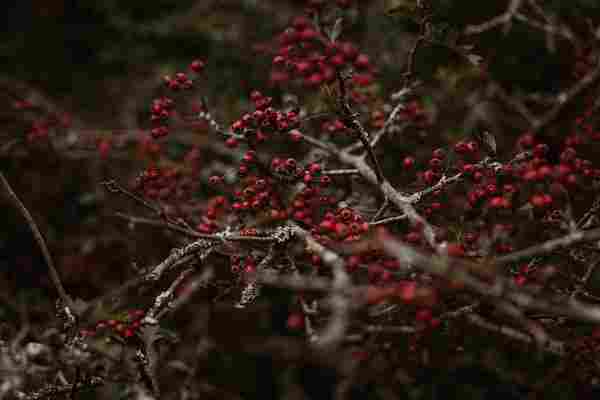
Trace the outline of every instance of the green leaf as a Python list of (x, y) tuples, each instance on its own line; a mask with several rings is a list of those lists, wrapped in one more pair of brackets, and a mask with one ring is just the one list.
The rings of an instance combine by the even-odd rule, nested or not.
[(331, 42), (335, 42), (341, 33), (342, 31), (342, 24), (343, 20), (342, 18), (338, 18), (335, 22), (335, 23), (330, 32), (329, 33), (329, 38)]
[(86, 311), (88, 307), (88, 303), (84, 301), (84, 300), (80, 298), (77, 298), (73, 300), (74, 313), (77, 315), (81, 315)]
[(417, 9), (417, 0), (386, 0), (384, 8), (386, 14), (391, 16), (414, 17)]

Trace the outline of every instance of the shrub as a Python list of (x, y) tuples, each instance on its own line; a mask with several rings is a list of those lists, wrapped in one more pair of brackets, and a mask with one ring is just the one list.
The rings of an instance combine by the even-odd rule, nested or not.
[[(588, 396), (599, 377), (594, 357), (600, 344), (597, 273), (599, 186), (600, 170), (597, 165), (599, 67), (597, 7), (583, 2), (576, 7), (589, 12), (587, 30), (573, 23), (585, 17), (551, 4), (511, 1), (506, 9), (480, 7), (470, 17), (460, 2), (390, 1), (388, 22), (407, 28), (401, 38), (412, 38), (401, 75), (393, 77), (376, 59), (390, 57), (389, 51), (352, 40), (352, 23), (381, 7), (350, 1), (311, 1), (276, 38), (257, 47), (272, 62), (265, 87), (250, 88), (241, 113), (229, 123), (220, 122), (225, 112), (212, 109), (205, 83), (214, 78), (210, 58), (201, 57), (163, 78), (145, 112), (143, 133), (98, 137), (92, 142), (103, 163), (110, 163), (114, 152), (132, 150), (143, 169), (128, 181), (109, 179), (103, 182), (110, 199), (125, 198), (137, 208), (116, 215), (130, 226), (155, 227), (178, 244), (161, 261), (129, 273), (127, 282), (98, 297), (78, 298), (63, 287), (64, 266), (56, 267), (37, 224), (3, 175), (3, 187), (33, 232), (58, 294), (55, 328), (28, 333), (28, 324), (15, 322), (2, 343), (1, 365), (7, 379), (0, 389), (2, 395), (31, 399), (62, 395), (74, 397), (93, 387), (97, 396), (190, 397), (281, 397), (302, 392), (309, 398), (395, 397), (438, 398), (440, 389), (477, 398), (499, 392), (548, 394), (555, 385), (569, 384), (574, 396)], [(14, 107), (25, 117), (35, 116), (21, 143), (27, 151), (50, 147), (65, 155), (71, 151), (70, 135), (83, 140), (68, 118), (44, 112), (44, 107), (19, 98)], [(539, 54), (539, 63), (514, 71), (526, 58), (524, 49)], [(431, 371), (435, 368), (457, 378), (453, 385)]]

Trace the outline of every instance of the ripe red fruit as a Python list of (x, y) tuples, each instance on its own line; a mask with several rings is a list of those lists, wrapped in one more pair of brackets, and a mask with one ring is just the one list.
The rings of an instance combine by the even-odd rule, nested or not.
[(468, 143), (467, 141), (466, 148), (467, 152), (472, 154), (477, 152), (479, 148), (477, 142), (473, 141), (469, 141)]
[(367, 73), (362, 73), (364, 74), (357, 74), (353, 75), (352, 80), (352, 82), (358, 86), (366, 86), (370, 85), (373, 81), (373, 77), (371, 74)]
[(294, 129), (289, 132), (290, 139), (295, 142), (299, 142), (302, 138), (302, 134), (299, 130), (295, 129)]
[(450, 243), (447, 247), (447, 254), (452, 257), (461, 257), (465, 255), (465, 251), (462, 245), (454, 243)]
[(230, 148), (235, 148), (237, 147), (239, 143), (237, 139), (233, 137), (230, 137), (225, 141), (225, 145)]
[(202, 72), (205, 67), (205, 62), (199, 59), (195, 59), (197, 60), (193, 60), (190, 65), (190, 69), (195, 72), (198, 73)]
[(462, 172), (465, 174), (472, 174), (474, 171), (475, 173), (475, 165), (471, 164), (464, 164), (462, 168)]
[(421, 234), (413, 231), (414, 232), (409, 232), (409, 233), (405, 235), (405, 240), (409, 243), (415, 244), (420, 242), (421, 238)]
[(369, 67), (370, 66), (370, 62), (369, 57), (365, 54), (359, 54), (355, 60), (354, 63), (355, 67), (359, 69), (365, 69)]
[(323, 75), (322, 75), (318, 73), (314, 73), (306, 78), (304, 81), (305, 85), (309, 87), (314, 87), (318, 86), (322, 84), (324, 80)]
[(432, 313), (431, 309), (425, 308), (423, 309), (419, 309), (416, 313), (415, 317), (416, 321), (421, 322), (429, 322), (432, 318)]
[(415, 299), (417, 287), (415, 281), (400, 281), (396, 288), (396, 295), (401, 299), (406, 302), (410, 302)]
[(408, 169), (412, 168), (415, 164), (415, 159), (412, 157), (408, 156), (404, 158), (403, 163), (404, 168)]
[(301, 75), (307, 75), (313, 68), (313, 64), (307, 61), (300, 61), (295, 64), (295, 68), (297, 73)]
[(345, 60), (343, 55), (341, 54), (336, 54), (328, 59), (328, 63), (332, 66), (336, 67), (340, 67), (344, 65), (345, 64)]
[(134, 330), (130, 328), (126, 328), (122, 333), (123, 336), (127, 338), (132, 337), (134, 334)]
[(101, 158), (104, 159), (108, 158), (108, 156), (110, 152), (111, 147), (111, 143), (109, 139), (104, 139), (99, 142), (98, 147), (98, 151), (100, 155)]
[(428, 184), (433, 184), (437, 177), (437, 174), (432, 170), (426, 170), (423, 175), (423, 177), (424, 181)]
[(261, 92), (257, 90), (253, 90), (250, 94), (250, 97), (251, 101), (256, 102), (261, 99), (263, 98), (263, 96)]
[(300, 40), (305, 41), (309, 41), (314, 39), (318, 36), (318, 32), (315, 30), (311, 28), (307, 28), (299, 32), (298, 36)]
[(311, 174), (315, 174), (321, 171), (321, 167), (319, 164), (315, 163), (311, 163), (308, 167), (308, 171), (309, 170)]
[(244, 155), (242, 159), (243, 162), (250, 163), (254, 161), (255, 160), (256, 152), (255, 152), (252, 150), (248, 150)]
[(520, 147), (525, 148), (530, 148), (534, 145), (535, 141), (533, 134), (529, 133), (525, 133), (519, 138), (518, 143)]
[(287, 321), (287, 325), (288, 329), (293, 330), (299, 330), (304, 328), (304, 316), (300, 313), (294, 312), (296, 313), (291, 313), (288, 317)]
[(358, 55), (358, 51), (354, 45), (349, 42), (345, 42), (339, 46), (341, 52), (346, 59), (351, 61), (355, 59)]
[(441, 159), (436, 158), (432, 158), (429, 162), (429, 166), (435, 171), (439, 171), (441, 168), (443, 164)]
[(349, 231), (349, 229), (347, 225), (343, 223), (336, 223), (334, 227), (334, 229), (338, 237), (345, 237), (348, 235)]
[(435, 149), (432, 153), (433, 158), (436, 158), (441, 160), (444, 159), (445, 155), (445, 153), (443, 149), (439, 148), (437, 149)]
[(217, 185), (221, 183), (222, 183), (223, 179), (221, 176), (218, 176), (214, 175), (209, 178), (209, 184), (213, 185)]
[(285, 160), (285, 165), (286, 169), (290, 170), (294, 170), (296, 168), (297, 164), (296, 160), (293, 158), (289, 158)]
[(536, 194), (531, 197), (529, 201), (532, 206), (536, 208), (542, 208), (546, 206), (546, 202), (543, 195), (539, 194)]
[(441, 325), (441, 320), (438, 318), (432, 318), (429, 322), (430, 328), (435, 329)]
[(515, 285), (522, 286), (527, 282), (527, 278), (523, 275), (519, 275), (514, 278)]
[(549, 148), (547, 144), (542, 143), (537, 145), (536, 145), (533, 150), (533, 152), (534, 156), (539, 157), (544, 157), (547, 152)]
[(495, 208), (501, 208), (505, 206), (505, 200), (504, 198), (500, 196), (497, 196), (490, 199), (489, 204), (490, 207)]

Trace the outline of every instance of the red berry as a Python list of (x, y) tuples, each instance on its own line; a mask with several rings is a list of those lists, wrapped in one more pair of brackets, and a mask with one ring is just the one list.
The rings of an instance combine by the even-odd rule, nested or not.
[(531, 197), (529, 201), (532, 206), (536, 208), (542, 208), (546, 206), (546, 202), (543, 195), (537, 194)]
[(447, 254), (452, 257), (461, 257), (465, 255), (465, 251), (462, 245), (454, 243), (452, 243), (447, 245)]
[(527, 278), (526, 277), (522, 275), (519, 275), (514, 278), (515, 285), (522, 286), (527, 282)]
[(534, 145), (535, 141), (533, 134), (529, 133), (525, 133), (520, 137), (518, 142), (521, 148), (530, 148)]
[(209, 184), (213, 185), (217, 185), (221, 183), (223, 180), (224, 179), (220, 176), (218, 176), (214, 175), (216, 176), (211, 176), (209, 179)]
[(285, 166), (288, 170), (292, 170), (296, 168), (297, 164), (296, 160), (293, 158), (288, 158), (285, 162)]
[(250, 95), (250, 97), (251, 101), (256, 102), (261, 99), (263, 98), (263, 96), (261, 92), (257, 90), (253, 90)]
[(441, 159), (436, 158), (432, 158), (429, 162), (429, 166), (435, 171), (439, 171), (442, 167), (443, 164)]
[(288, 317), (287, 321), (287, 325), (288, 329), (296, 331), (297, 330), (303, 329), (304, 325), (304, 316), (300, 313), (291, 313)]
[(403, 163), (404, 168), (409, 169), (413, 167), (415, 163), (415, 159), (412, 157), (408, 156), (404, 158)]
[(359, 69), (366, 69), (370, 66), (370, 62), (369, 57), (365, 54), (359, 54), (355, 60), (354, 63), (355, 67)]
[(205, 66), (205, 62), (199, 59), (196, 59), (195, 61), (194, 59), (190, 65), (190, 69), (195, 72), (198, 73), (202, 72)]
[(315, 39), (318, 35), (317, 31), (311, 28), (307, 28), (299, 32), (298, 36), (300, 40), (305, 41), (309, 41)]
[(302, 138), (302, 134), (299, 130), (295, 129), (294, 129), (289, 132), (290, 139), (295, 142), (297, 142), (301, 141)]
[(231, 137), (226, 140), (225, 145), (230, 148), (235, 148), (237, 147), (239, 143), (237, 139), (233, 137)]
[(104, 159), (108, 158), (109, 153), (111, 148), (111, 143), (109, 139), (104, 139), (99, 142), (98, 147), (98, 151), (100, 155), (101, 158)]
[(417, 287), (415, 281), (400, 281), (396, 289), (397, 294), (403, 301), (407, 302), (411, 302), (415, 298), (416, 292)]
[(423, 322), (429, 322), (432, 318), (432, 313), (431, 309), (426, 308), (428, 309), (421, 309), (417, 311), (415, 317), (416, 321)]
[(493, 208), (500, 208), (504, 207), (505, 201), (505, 199), (504, 198), (500, 196), (496, 196), (489, 200), (489, 206)]

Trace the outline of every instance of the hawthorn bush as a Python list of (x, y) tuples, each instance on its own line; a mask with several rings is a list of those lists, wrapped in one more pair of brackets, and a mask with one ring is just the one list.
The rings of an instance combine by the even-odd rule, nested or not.
[[(2, 149), (4, 158), (62, 156), (85, 150), (83, 158), (99, 157), (103, 165), (112, 163), (116, 154), (133, 158), (138, 170), (99, 180), (119, 225), (125, 225), (134, 244), (140, 227), (155, 230), (151, 246), (133, 244), (117, 260), (120, 270), (112, 285), (96, 296), (63, 283), (65, 274), (81, 274), (83, 261), (75, 256), (56, 262), (38, 225), (10, 183), (18, 176), (0, 175), (7, 198), (31, 232), (47, 266), (47, 275), (58, 296), (55, 305), (36, 305), (49, 314), (39, 322), (28, 317), (28, 302), (3, 296), (0, 397), (27, 399), (56, 398), (413, 398), (588, 398), (600, 383), (597, 354), (600, 349), (599, 245), (600, 169), (596, 160), (600, 137), (598, 83), (600, 76), (598, 5), (581, 0), (568, 9), (559, 3), (516, 0), (466, 8), (457, 1), (402, 0), (381, 2), (307, 0), (290, 5), (298, 12), (275, 38), (253, 45), (257, 59), (268, 60), (268, 76), (263, 86), (249, 88), (235, 117), (213, 107), (219, 94), (205, 90), (220, 72), (203, 54), (157, 80), (139, 130), (92, 135), (42, 97), (28, 98), (26, 87), (12, 104), (21, 121)], [(381, 27), (400, 26), (405, 49), (355, 40), (374, 12)], [(147, 258), (154, 248), (169, 248), (160, 261), (126, 262), (127, 257)]]

